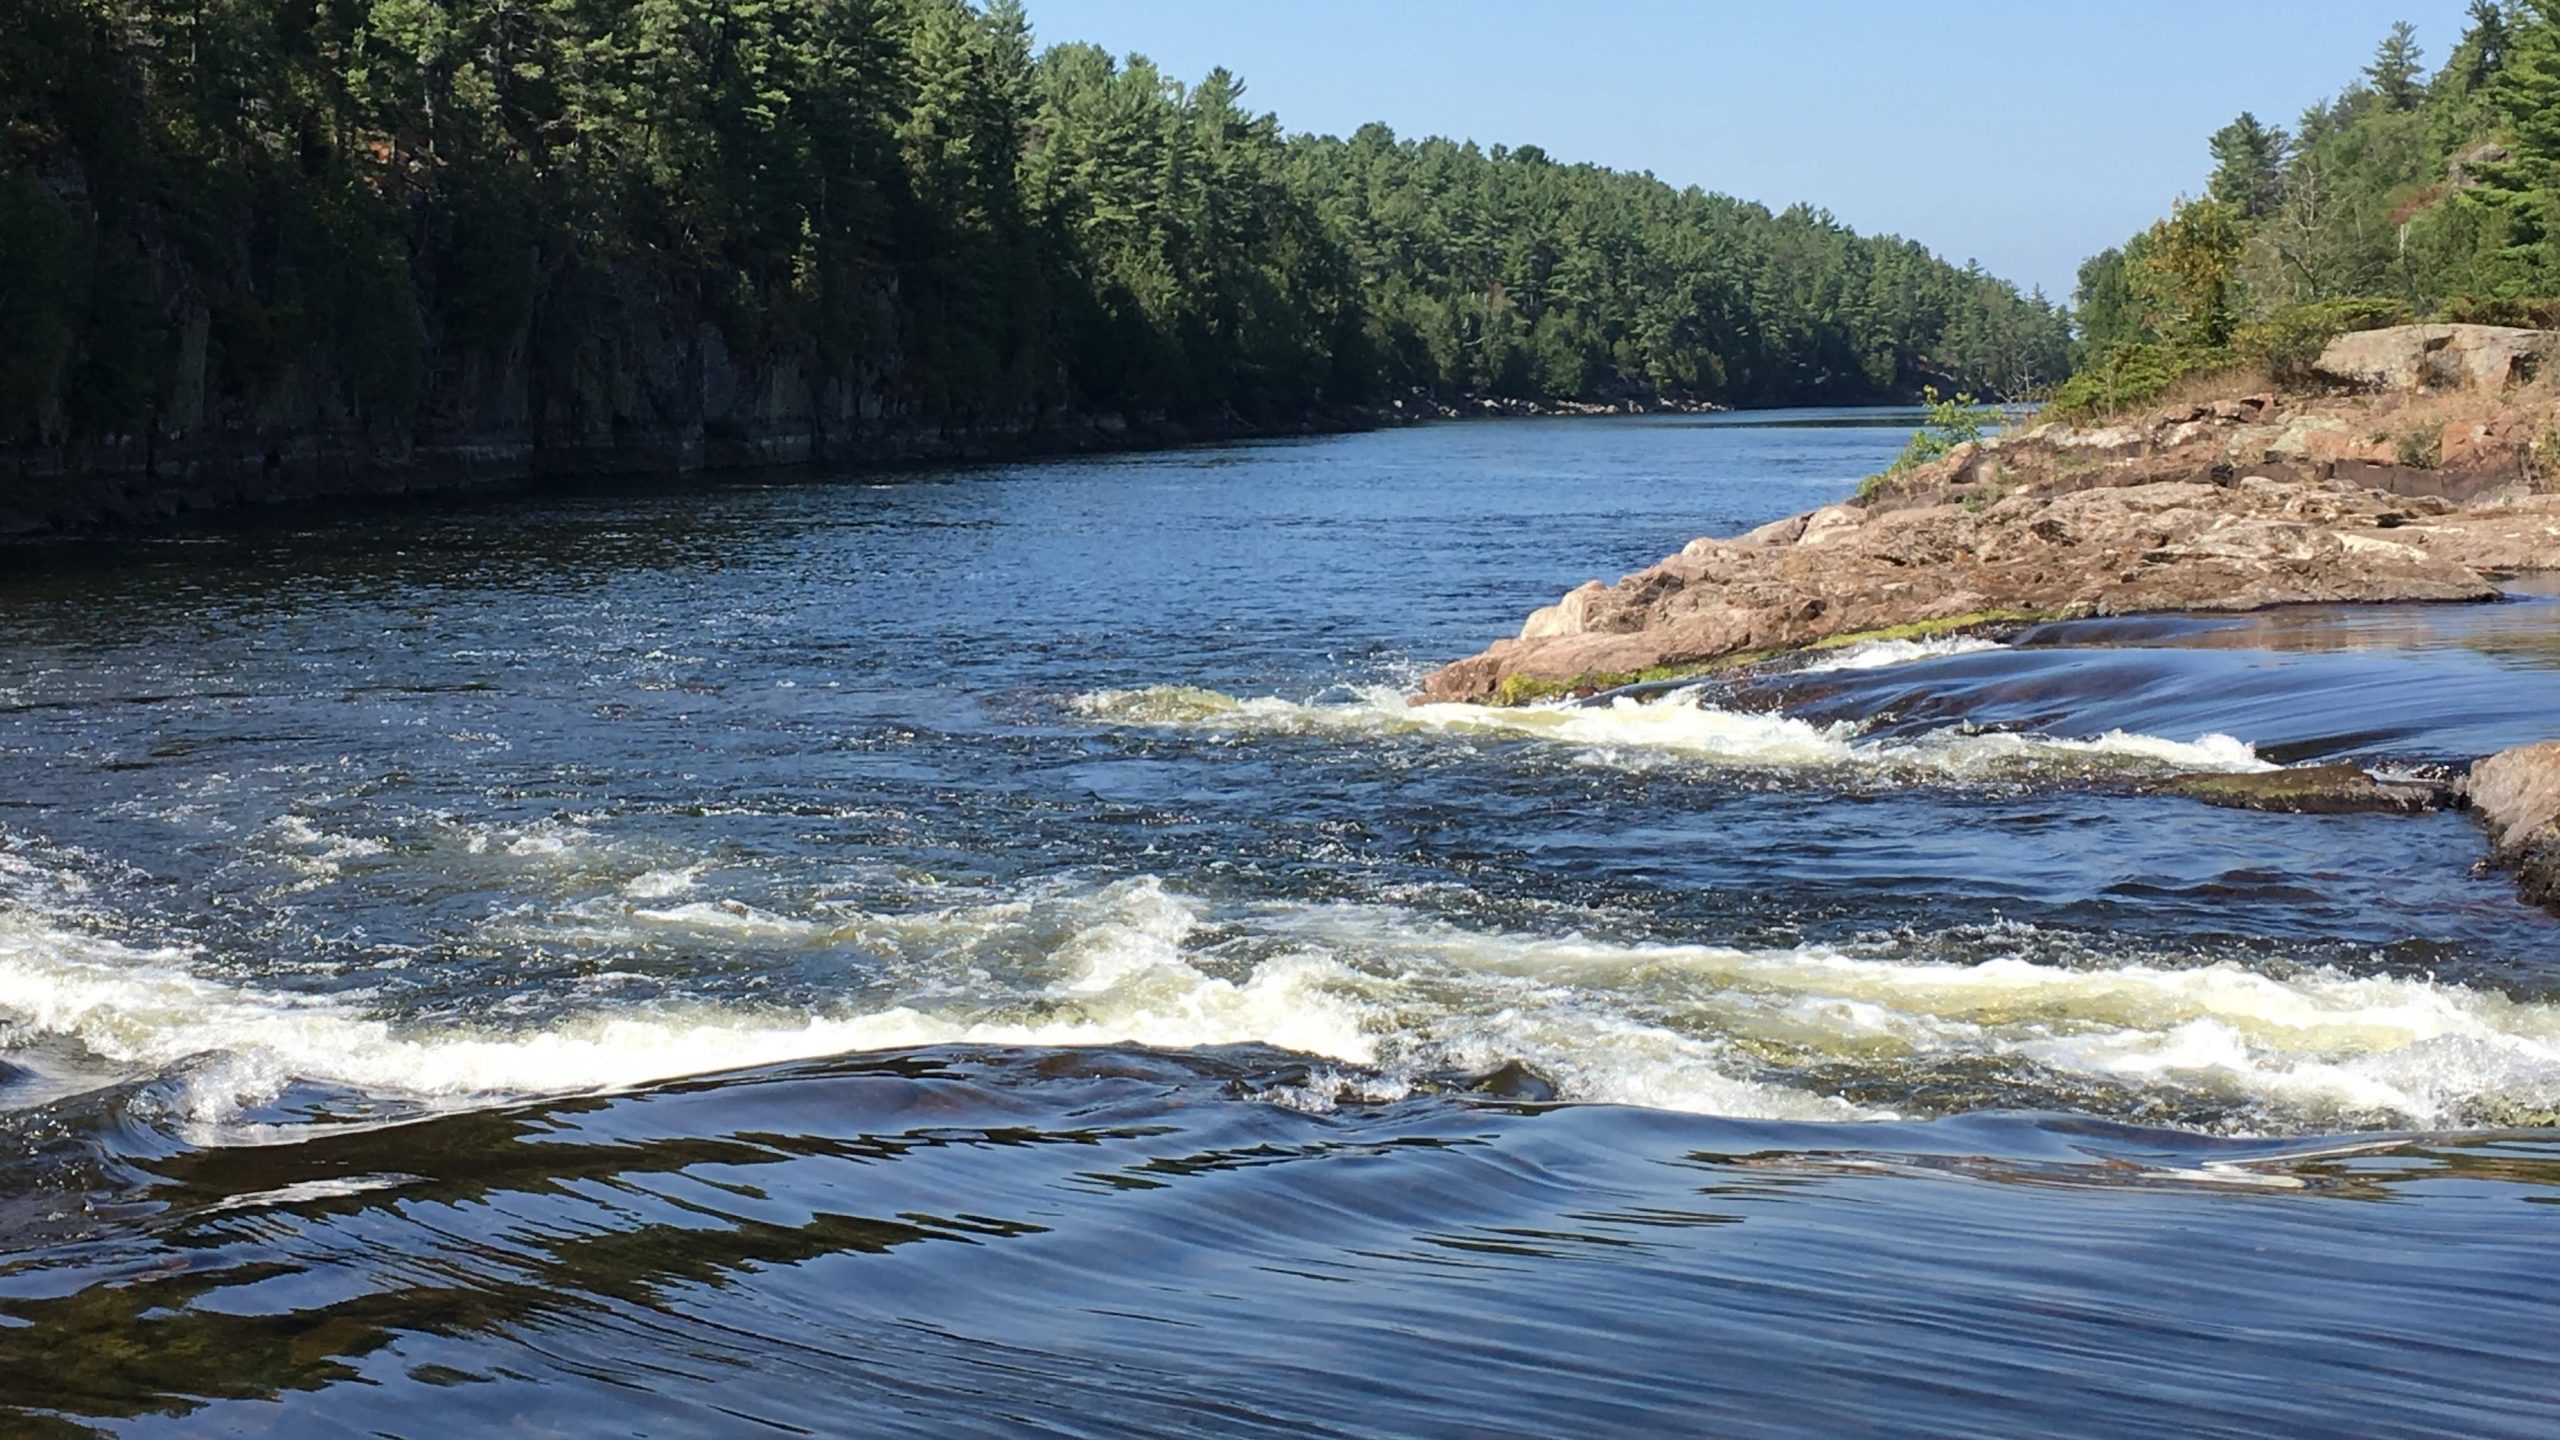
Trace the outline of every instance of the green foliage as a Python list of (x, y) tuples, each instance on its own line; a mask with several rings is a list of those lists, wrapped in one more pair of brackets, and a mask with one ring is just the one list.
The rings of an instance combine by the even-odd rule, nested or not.
[(2364, 71), (2376, 94), (2390, 109), (2404, 111), (2415, 108), (2423, 92), (2418, 80), (2423, 71), (2423, 48), (2417, 43), (2415, 27), (2405, 20), (2394, 23), (2391, 31), (2377, 47), (2375, 59)]
[(2545, 294), (2560, 286), (2560, 0), (2523, 0), (2511, 20), (2506, 57), (2486, 88), (2502, 127), (2507, 159), (2474, 165), (2478, 184), (2464, 198), (2496, 216), (2497, 258), (2505, 264), (2499, 289), (2510, 294), (2538, 285)]
[(2211, 199), (2180, 203), (2148, 232), (2143, 257), (2127, 266), (2128, 282), (2144, 316), (2146, 330), (2176, 345), (2210, 349), (2227, 344), (2237, 320), (2237, 286), (2246, 237), (2242, 213), (2232, 205)]
[(1977, 441), (1998, 428), (2004, 419), (1997, 407), (1984, 404), (1966, 392), (1943, 398), (1933, 386), (1923, 390), (1927, 416), (1887, 472), (1900, 473), (1943, 457), (1961, 445)]
[(2238, 326), (2231, 347), (2239, 361), (2261, 367), (2278, 383), (2298, 385), (2312, 380), (2311, 367), (2330, 340), (2343, 333), (2406, 323), (2412, 318), (2406, 302), (2386, 297), (2344, 297), (2290, 307)]
[(2076, 298), (2077, 375), (2058, 395), (2065, 411), (2106, 414), (2158, 394), (2179, 376), (2222, 363), (2224, 350), (2294, 381), (2327, 332), (2439, 316), (2549, 324), (2530, 297), (2560, 294), (2560, 0), (2477, 0), (2443, 70), (2427, 77), (2415, 30), (2396, 25), (2359, 83), (2305, 111), (2290, 136), (2245, 114), (2210, 137), (2215, 169), (2206, 199), (2178, 204), (2167, 219), (2084, 265)]
[(2216, 165), (2207, 190), (2210, 199), (2238, 210), (2246, 219), (2261, 219), (2276, 207), (2283, 190), (2283, 166), (2291, 141), (2282, 128), (2263, 125), (2253, 114), (2243, 111), (2233, 123), (2212, 135), (2208, 146)]
[(1889, 479), (1947, 455), (1961, 445), (1975, 442), (1999, 428), (2005, 418), (1997, 406), (1984, 404), (1968, 392), (1943, 398), (1935, 387), (1924, 387), (1925, 419), (1887, 470), (1864, 481), (1857, 494), (1862, 499), (1872, 498)]
[(2458, 296), (2446, 301), (2441, 310), (2441, 317), (2448, 322), (2542, 329), (2560, 329), (2560, 296), (2481, 297), (2477, 296)]
[(2076, 371), (2088, 360), (2144, 338), (2144, 321), (2128, 275), (2129, 267), (2140, 260), (2144, 237), (2138, 236), (2123, 249), (2108, 249), (2084, 262), (2078, 271), (2073, 313), (2078, 335), (2074, 357)]
[(1073, 408), (1283, 419), (1321, 405), (1488, 392), (1540, 400), (1680, 396), (1748, 402), (1899, 397), (1938, 377), (2005, 396), (2051, 382), (2067, 365), (2066, 317), (2044, 300), (1894, 237), (1861, 236), (1810, 208), (1780, 211), (1544, 155), (1364, 129), (1347, 138), (1289, 135), (1223, 70), (1188, 86), (1143, 61), (1067, 44), (1037, 55), (1018, 4), (933, 0), (15, 0), (0, 43), (0, 441), (72, 441), (194, 424), (266, 425), (279, 413), (398, 423), (468, 403), (437, 388), (521, 360), (542, 400), (586, 425), (661, 347), (690, 343), (706, 321), (735, 358), (783, 365), (916, 418), (964, 424)]
[(2469, 26), (2448, 63), (2443, 78), (2467, 95), (2482, 88), (2504, 68), (2515, 38), (2504, 0), (2470, 0), (2468, 11)]
[(2230, 349), (2152, 342), (2135, 342), (2117, 346), (2082, 367), (2052, 394), (2044, 413), (2054, 419), (2075, 422), (2114, 416), (2150, 404), (2181, 380), (2233, 370), (2244, 362)]

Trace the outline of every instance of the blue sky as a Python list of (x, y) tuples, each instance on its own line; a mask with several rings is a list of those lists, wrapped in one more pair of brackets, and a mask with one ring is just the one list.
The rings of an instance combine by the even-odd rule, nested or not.
[(1561, 160), (1589, 160), (1769, 203), (1813, 202), (1863, 231), (1893, 231), (2065, 299), (2079, 261), (2153, 220), (2176, 194), (2198, 191), (2209, 168), (2204, 138), (2244, 108), (2288, 127), (2303, 108), (2352, 80), (2395, 18), (2414, 22), (2432, 68), (2461, 32), (2465, 0), (1772, 0), (1756, 4), (1630, 0), (1607, 7), (1501, 0), (1286, 0), (1024, 0), (1042, 44), (1079, 39), (1147, 56), (1188, 81), (1221, 63), (1245, 79), (1249, 105), (1277, 112), (1289, 129), (1344, 133), (1374, 118), (1407, 135), (1439, 134), (1542, 147)]

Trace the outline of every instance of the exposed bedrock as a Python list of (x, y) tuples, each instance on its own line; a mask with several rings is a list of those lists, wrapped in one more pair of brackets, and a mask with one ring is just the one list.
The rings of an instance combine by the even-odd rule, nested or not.
[(2342, 334), (2329, 341), (2314, 366), (2319, 375), (2336, 382), (2397, 391), (2460, 388), (2495, 393), (2533, 378), (2543, 363), (2560, 351), (2560, 332), (2471, 324), (2416, 324)]
[(2313, 395), (2243, 394), (2162, 410), (2144, 419), (2081, 429), (2054, 423), (1957, 447), (1942, 459), (1872, 482), (1857, 500), (1797, 515), (1734, 538), (1706, 538), (1613, 584), (1592, 581), (1531, 615), (1517, 635), (1427, 677), (1420, 700), (1501, 702), (1660, 677), (1735, 657), (1777, 652), (1870, 633), (1941, 633), (2027, 619), (2167, 611), (2237, 611), (2290, 603), (2485, 600), (2497, 592), (2493, 576), (2560, 564), (2560, 382), (2536, 368), (2560, 336), (2471, 326), (2416, 326), (2343, 337), (2321, 364), (2381, 390)]
[(2027, 619), (2169, 610), (2246, 610), (2287, 603), (2490, 599), (2498, 589), (2482, 572), (2560, 553), (2560, 497), (2530, 497), (2492, 511), (2460, 511), (2441, 498), (2401, 496), (2335, 481), (2285, 481), (2253, 475), (2222, 482), (2187, 480), (2006, 496), (1986, 505), (1831, 506), (1728, 540), (1705, 539), (1610, 586), (1593, 581), (1531, 615), (1518, 636), (1427, 677), (1422, 699), (1484, 701), (1554, 687), (1605, 683), (1656, 671), (1871, 632), (1946, 631)]
[(2490, 863), (2516, 872), (2520, 892), (2527, 901), (2560, 911), (2560, 740), (2511, 749), (2476, 763), (2468, 786), (2471, 804), (2486, 824), (2493, 849)]

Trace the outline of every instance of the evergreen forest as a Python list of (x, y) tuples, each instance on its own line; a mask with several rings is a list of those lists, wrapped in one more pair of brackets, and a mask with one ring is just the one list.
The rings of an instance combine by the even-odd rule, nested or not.
[[(0, 445), (70, 445), (139, 434), (328, 422), (364, 434), (452, 427), (528, 404), (537, 431), (587, 396), (613, 396), (690, 335), (872, 414), (961, 427), (1077, 412), (1224, 417), (1252, 425), (1415, 397), (1752, 404), (1904, 398), (1929, 385), (2011, 397), (2061, 378), (2071, 342), (2061, 307), (1905, 239), (1857, 234), (1817, 209), (1766, 206), (1518, 148), (1400, 137), (1375, 124), (1346, 137), (1291, 133), (1223, 69), (1189, 81), (1079, 43), (1040, 48), (1016, 5), (955, 0), (11, 0), (0, 58)], [(2271, 171), (2212, 212), (2270, 235), (2294, 216), (2346, 205), (2492, 123), (2525, 44), (2503, 40), (2408, 93), (2360, 90), (2269, 145)], [(2422, 237), (2410, 262), (2392, 239), (2319, 252), (2306, 292), (2360, 293), (2493, 233), (2527, 274), (2539, 221), (2467, 204)], [(2507, 175), (2535, 174), (2521, 136)], [(2086, 304), (2114, 294), (2094, 270)]]
[(2431, 69), (2426, 39), (2404, 21), (2379, 41), (2369, 65), (2333, 97), (2313, 105), (2287, 128), (2244, 111), (2207, 141), (2213, 168), (2202, 193), (2179, 201), (2163, 220), (2082, 265), (2075, 294), (2076, 374), (2057, 399), (2063, 412), (2109, 412), (2145, 402), (2185, 375), (2236, 368), (2264, 369), (2276, 381), (2295, 379), (2326, 336), (2348, 328), (2427, 319), (2560, 326), (2560, 0), (2472, 0), (2464, 27)]

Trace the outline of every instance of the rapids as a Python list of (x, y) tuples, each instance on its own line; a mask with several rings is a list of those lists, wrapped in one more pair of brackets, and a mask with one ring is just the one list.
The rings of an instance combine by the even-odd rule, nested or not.
[(2337, 759), (2421, 771), (2550, 733), (2560, 709), (2560, 598), (2528, 584), (2497, 605), (2094, 622), (1844, 649), (1635, 696), (1507, 710), (1403, 703), (1413, 678), (1582, 581), (1830, 499), (1897, 449), (1909, 417), (1839, 413), (1485, 424), (961, 471), (566, 494), (481, 508), (382, 509), (0, 558), (0, 1430), (447, 1434), (464, 1425), (725, 1435), (747, 1421), (822, 1433), (1530, 1433), (2034, 1430), (2546, 1434), (2559, 1423), (2534, 1345), (2560, 1300), (2560, 920), (2517, 905), (2466, 815), (2291, 817), (2220, 811), (2145, 790), (2158, 776)]

